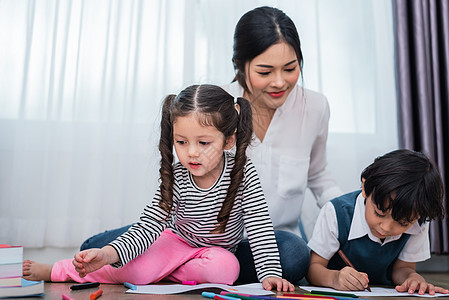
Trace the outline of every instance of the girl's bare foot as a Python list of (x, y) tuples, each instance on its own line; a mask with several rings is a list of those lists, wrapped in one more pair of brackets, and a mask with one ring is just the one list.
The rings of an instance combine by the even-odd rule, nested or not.
[(24, 260), (26, 261), (23, 261), (23, 278), (27, 280), (36, 281), (44, 280), (45, 281), (51, 281), (51, 272), (53, 265), (43, 264), (28, 260)]

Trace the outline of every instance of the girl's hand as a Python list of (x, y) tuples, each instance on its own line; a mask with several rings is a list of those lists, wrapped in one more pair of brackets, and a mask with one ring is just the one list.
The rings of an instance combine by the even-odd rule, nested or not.
[(439, 293), (448, 294), (449, 290), (444, 288), (438, 287), (426, 282), (426, 280), (420, 275), (416, 273), (411, 273), (408, 277), (402, 284), (395, 287), (396, 291), (401, 292), (407, 292), (412, 295), (417, 290), (419, 295), (423, 295), (427, 292), (430, 295), (434, 295), (436, 291)]
[(266, 278), (262, 281), (262, 285), (265, 290), (272, 290), (272, 288), (274, 288), (278, 291), (285, 291), (283, 292), (289, 291), (293, 292), (295, 289), (294, 285), (285, 279), (284, 279), (277, 277), (272, 276)]
[(369, 283), (369, 279), (367, 274), (362, 272), (358, 272), (358, 271), (351, 267), (345, 267), (339, 271), (334, 281), (333, 286), (335, 289), (342, 290), (363, 291), (368, 287)]
[(75, 270), (79, 273), (80, 277), (85, 277), (89, 273), (97, 270), (101, 268), (107, 264), (114, 263), (114, 256), (111, 250), (115, 252), (116, 256), (118, 256), (113, 248), (109, 246), (107, 246), (100, 249), (88, 249), (77, 253), (74, 258), (72, 262), (75, 267)]

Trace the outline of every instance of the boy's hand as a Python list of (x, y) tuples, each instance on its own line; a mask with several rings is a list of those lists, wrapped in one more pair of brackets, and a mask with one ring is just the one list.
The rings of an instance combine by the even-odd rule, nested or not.
[(416, 273), (411, 273), (408, 277), (402, 284), (395, 287), (396, 291), (401, 292), (407, 292), (412, 295), (416, 291), (418, 291), (418, 294), (423, 295), (427, 292), (430, 295), (434, 295), (436, 291), (439, 293), (448, 294), (449, 290), (444, 288), (438, 287), (426, 282), (426, 280), (420, 275)]
[(294, 285), (285, 279), (284, 279), (277, 277), (272, 276), (266, 278), (262, 281), (262, 285), (265, 290), (272, 290), (272, 288), (274, 288), (278, 291), (285, 291), (283, 292), (289, 291), (293, 292), (295, 289)]
[(89, 249), (82, 251), (78, 252), (75, 256), (72, 262), (75, 267), (75, 270), (79, 273), (80, 277), (85, 277), (89, 273), (97, 270), (103, 267), (104, 265), (116, 262), (118, 260), (115, 257), (119, 258), (114, 248), (110, 246), (106, 246), (101, 249)]
[(368, 275), (366, 273), (360, 272), (351, 267), (345, 267), (338, 272), (333, 285), (334, 288), (340, 290), (350, 290), (354, 291), (358, 290), (363, 291), (368, 287), (369, 283)]

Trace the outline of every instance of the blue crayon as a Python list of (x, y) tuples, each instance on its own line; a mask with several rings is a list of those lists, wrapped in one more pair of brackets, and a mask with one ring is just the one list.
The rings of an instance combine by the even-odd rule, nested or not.
[(124, 286), (132, 290), (136, 290), (137, 288), (137, 286), (128, 282), (124, 282)]

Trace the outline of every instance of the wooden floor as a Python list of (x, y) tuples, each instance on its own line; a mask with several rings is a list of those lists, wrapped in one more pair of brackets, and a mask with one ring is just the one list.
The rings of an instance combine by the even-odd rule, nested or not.
[[(100, 287), (103, 291), (103, 295), (98, 300), (117, 299), (153, 299), (170, 300), (193, 299), (207, 299), (202, 297), (200, 291), (195, 291), (188, 294), (167, 295), (127, 294), (124, 292), (128, 289), (121, 285), (100, 284)], [(29, 299), (62, 299), (62, 294), (66, 294), (74, 300), (89, 299), (90, 294), (97, 290), (98, 288), (74, 291), (70, 291), (70, 286), (74, 283), (45, 283), (45, 297), (40, 297), (26, 298)], [(449, 289), (449, 273), (422, 273), (426, 280), (436, 285)], [(417, 297), (371, 297), (380, 300), (392, 299), (396, 300), (417, 299)], [(304, 292), (297, 287), (295, 293), (301, 294)], [(444, 297), (443, 299), (449, 299), (449, 297)], [(282, 293), (278, 293), (277, 295), (282, 295)]]

